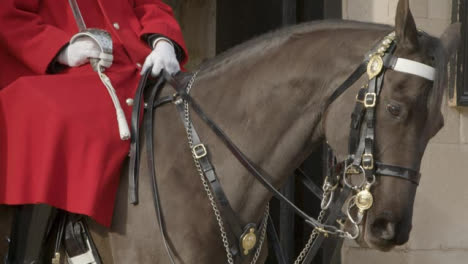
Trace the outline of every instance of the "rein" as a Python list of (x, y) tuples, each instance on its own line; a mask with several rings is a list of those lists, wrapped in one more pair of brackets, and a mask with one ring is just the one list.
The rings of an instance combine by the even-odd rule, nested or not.
[[(363, 218), (365, 211), (371, 208), (373, 200), (370, 190), (375, 181), (375, 175), (398, 177), (409, 181), (415, 184), (419, 183), (420, 173), (409, 168), (385, 164), (374, 160), (375, 108), (382, 87), (385, 70), (392, 69), (423, 77), (430, 80), (434, 69), (426, 64), (424, 69), (414, 69), (422, 63), (394, 57), (392, 54), (395, 49), (395, 34), (391, 32), (364, 60), (324, 104), (324, 110), (350, 87), (367, 71), (369, 78), (369, 84), (361, 88), (356, 98), (356, 102), (351, 121), (348, 158), (332, 168), (324, 183), (322, 197), (322, 211), (319, 216), (318, 220), (311, 217), (295, 205), (276, 189), (270, 182), (271, 177), (248, 158), (204, 112), (200, 106), (189, 94), (198, 72), (194, 74), (186, 87), (179, 85), (167, 72), (163, 70), (152, 89), (148, 104), (148, 114), (144, 117), (145, 133), (147, 140), (148, 161), (152, 176), (154, 204), (165, 247), (171, 262), (175, 263), (173, 253), (168, 241), (161, 212), (154, 165), (153, 136), (153, 109), (166, 103), (174, 103), (186, 130), (190, 148), (193, 158), (217, 220), (226, 252), (228, 263), (239, 263), (244, 261), (246, 257), (255, 252), (251, 263), (255, 263), (260, 253), (265, 235), (268, 217), (268, 205), (259, 224), (252, 223), (242, 224), (229, 202), (220, 184), (214, 168), (210, 161), (207, 148), (200, 139), (190, 119), (190, 107), (216, 135), (234, 156), (260, 183), (278, 199), (286, 204), (298, 215), (314, 228), (311, 237), (295, 263), (310, 263), (315, 255), (323, 239), (329, 235), (353, 239), (359, 236), (359, 225)], [(132, 138), (130, 150), (130, 166), (129, 181), (130, 203), (138, 204), (139, 138), (140, 115), (142, 111), (144, 90), (146, 86), (150, 71), (146, 71), (141, 80), (135, 97), (132, 115)], [(335, 223), (347, 198), (353, 191), (357, 193), (349, 200), (347, 210), (348, 218), (354, 225), (354, 234), (343, 230), (343, 226), (336, 228)], [(166, 81), (175, 89), (176, 94), (156, 100)], [(354, 175), (362, 175), (362, 181), (358, 184), (351, 183), (349, 178)], [(353, 207), (359, 208), (357, 218), (350, 215)], [(337, 199), (333, 197), (336, 191), (340, 191)]]

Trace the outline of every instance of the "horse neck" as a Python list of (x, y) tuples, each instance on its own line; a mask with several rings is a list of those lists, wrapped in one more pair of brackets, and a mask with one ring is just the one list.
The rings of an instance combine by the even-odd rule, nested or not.
[[(254, 47), (248, 56), (233, 56), (224, 60), (224, 64), (205, 68), (194, 86), (193, 93), (194, 98), (199, 101), (208, 114), (249, 158), (270, 174), (275, 185), (279, 187), (285, 180), (323, 138), (323, 132), (321, 124), (324, 102), (362, 60), (363, 56), (381, 36), (385, 35), (385, 30), (334, 29), (336, 30), (320, 30), (304, 34), (292, 35), (285, 39), (278, 45), (265, 44), (263, 48)], [(272, 196), (246, 171), (213, 135), (206, 132), (205, 136), (209, 135), (210, 151), (222, 185), (233, 207), (241, 216), (244, 221), (251, 221), (260, 217), (263, 213), (261, 209)]]

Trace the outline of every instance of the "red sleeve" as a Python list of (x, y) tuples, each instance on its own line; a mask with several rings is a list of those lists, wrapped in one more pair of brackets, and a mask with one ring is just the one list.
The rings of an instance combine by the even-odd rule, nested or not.
[(45, 74), (49, 65), (63, 46), (67, 44), (71, 36), (59, 28), (44, 23), (43, 19), (37, 14), (40, 0), (1, 0), (0, 17), (0, 43), (7, 48), (8, 52), (20, 60), (26, 65), (39, 74)]
[(147, 34), (160, 34), (170, 39), (178, 44), (183, 50), (185, 57), (181, 64), (184, 65), (188, 58), (188, 55), (183, 37), (179, 24), (175, 19), (171, 7), (167, 5), (160, 0), (134, 0), (134, 10), (142, 26), (141, 32), (139, 33), (139, 37), (143, 39), (143, 36)]

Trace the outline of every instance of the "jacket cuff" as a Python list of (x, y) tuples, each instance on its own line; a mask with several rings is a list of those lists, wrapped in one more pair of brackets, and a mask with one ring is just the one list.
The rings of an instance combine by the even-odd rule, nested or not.
[(63, 51), (68, 47), (69, 43), (66, 43), (57, 53), (56, 55), (49, 64), (46, 71), (47, 74), (51, 74), (58, 73), (68, 67), (58, 62), (58, 57), (62, 51)]
[(154, 48), (153, 45), (154, 41), (159, 38), (164, 38), (169, 40), (173, 46), (174, 48), (177, 60), (181, 63), (183, 62), (186, 56), (183, 50), (180, 46), (180, 45), (176, 43), (176, 42), (165, 36), (160, 34), (148, 34), (144, 36), (149, 47), (152, 49)]

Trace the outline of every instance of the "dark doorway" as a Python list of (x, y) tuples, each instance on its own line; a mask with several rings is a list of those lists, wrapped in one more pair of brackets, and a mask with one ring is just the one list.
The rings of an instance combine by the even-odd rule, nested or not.
[[(221, 0), (217, 2), (216, 33), (216, 52), (220, 53), (236, 45), (267, 32), (286, 26), (314, 20), (329, 19), (341, 19), (342, 5), (342, 0), (244, 0), (229, 1)], [(293, 263), (312, 231), (310, 227), (305, 225), (301, 219), (295, 217), (292, 211), (274, 199), (270, 205), (272, 217), (279, 231), (282, 246), (286, 256), (287, 263)], [(292, 174), (282, 191), (290, 200), (295, 200), (298, 205), (314, 216), (319, 215), (320, 201), (306, 191), (302, 185)], [(320, 149), (311, 155), (301, 167), (301, 170), (312, 174), (316, 183), (321, 183), (323, 178), (322, 169), (322, 150)], [(333, 257), (331, 252), (327, 252), (324, 248), (319, 253), (312, 263), (319, 264), (339, 263), (339, 257)], [(271, 264), (277, 263), (272, 253), (266, 263)]]
[(227, 1), (221, 0), (217, 2), (217, 14), (216, 51), (219, 53), (256, 36), (281, 27), (313, 20), (324, 19), (341, 19), (341, 0), (256, 0), (245, 0)]

